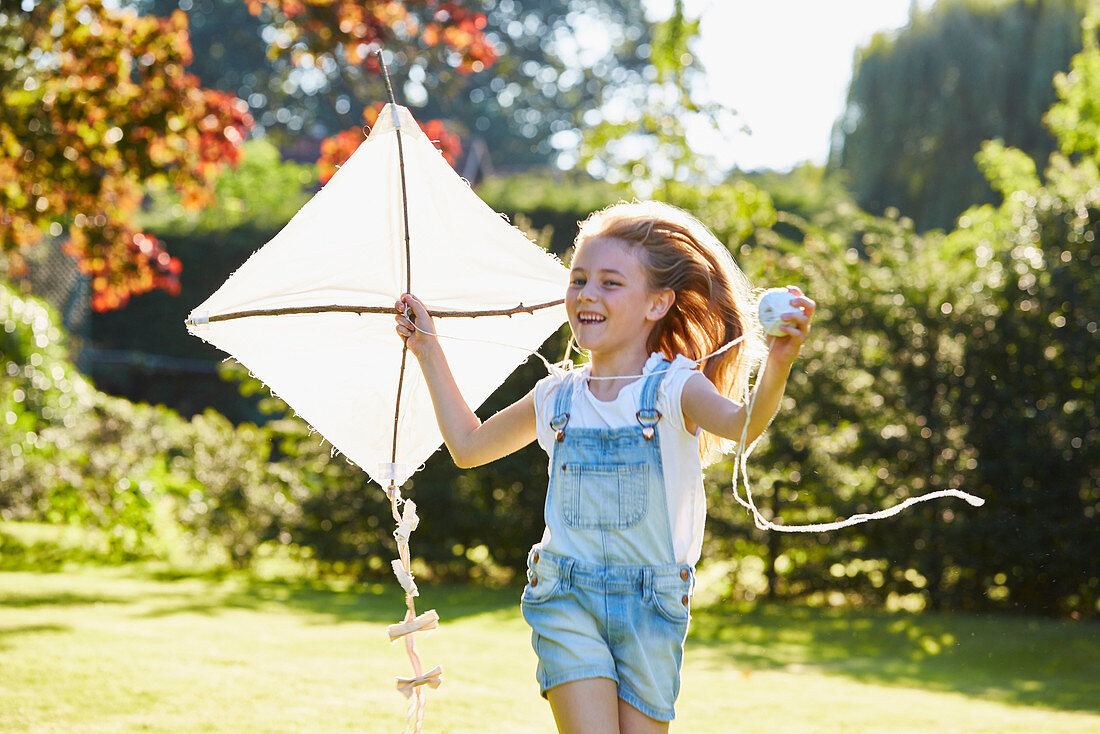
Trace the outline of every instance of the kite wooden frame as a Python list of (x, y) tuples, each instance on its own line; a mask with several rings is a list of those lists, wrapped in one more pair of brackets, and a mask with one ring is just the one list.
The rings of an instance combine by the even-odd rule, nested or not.
[[(268, 309), (257, 309), (207, 316), (207, 322), (212, 323), (252, 317), (323, 313), (330, 312), (364, 314), (396, 314), (402, 312), (393, 307), (377, 306), (333, 305), (291, 307)], [(428, 309), (428, 314), (434, 318), (458, 317), (473, 318), (484, 316), (510, 316), (522, 313), (533, 313), (538, 310), (555, 307), (564, 304), (564, 298), (529, 306), (521, 303), (511, 308), (492, 309), (469, 311), (445, 311)], [(192, 325), (198, 323), (192, 319), (185, 323)]]

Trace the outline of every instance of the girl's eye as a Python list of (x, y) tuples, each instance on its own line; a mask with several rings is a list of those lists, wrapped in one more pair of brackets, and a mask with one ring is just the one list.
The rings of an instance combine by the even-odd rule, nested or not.
[(621, 285), (618, 281), (607, 280), (603, 282), (605, 286), (617, 286)]
[(581, 278), (575, 278), (571, 280), (571, 285), (580, 287), (584, 285), (586, 281)]

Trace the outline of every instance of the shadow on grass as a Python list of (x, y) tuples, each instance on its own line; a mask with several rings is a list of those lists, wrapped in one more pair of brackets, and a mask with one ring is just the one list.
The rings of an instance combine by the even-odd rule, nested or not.
[[(68, 583), (65, 588), (44, 588), (40, 583), (29, 589), (0, 590), (0, 607), (28, 608), (39, 607), (74, 607), (106, 604), (136, 607), (122, 612), (138, 618), (159, 618), (182, 614), (215, 615), (229, 610), (288, 611), (307, 615), (317, 624), (362, 622), (387, 624), (400, 621), (406, 610), (403, 592), (396, 583), (357, 583), (335, 580), (263, 580), (242, 572), (217, 571), (204, 574), (188, 574), (170, 570), (152, 570), (138, 566), (69, 566), (65, 570), (18, 571), (41, 580), (57, 573), (63, 578), (80, 579), (76, 584)], [(520, 588), (492, 589), (453, 585), (435, 586), (422, 582), (416, 604), (418, 612), (437, 607), (450, 620), (477, 615), (518, 612)]]
[[(364, 622), (371, 623), (392, 623), (400, 621), (406, 610), (403, 591), (394, 584), (363, 584), (351, 585), (313, 581), (265, 581), (253, 579), (242, 580), (231, 578), (224, 581), (204, 581), (205, 590), (201, 593), (179, 593), (175, 602), (165, 597), (164, 603), (138, 615), (144, 617), (161, 617), (179, 614), (215, 614), (228, 609), (269, 610), (273, 609), (290, 610), (312, 616), (317, 624)], [(416, 603), (418, 613), (434, 607), (440, 609), (448, 620), (518, 609), (519, 589), (483, 589), (459, 586), (423, 587)]]
[(5, 626), (0, 626), (0, 650), (6, 649), (12, 646), (9, 642), (9, 639), (17, 636), (50, 633), (63, 633), (70, 632), (73, 628), (67, 625), (49, 624), (23, 624), (25, 625)]
[(105, 593), (91, 592), (57, 591), (55, 592), (38, 592), (34, 593), (20, 592), (5, 592), (0, 595), (0, 607), (26, 608), (40, 606), (84, 606), (96, 604), (125, 604), (133, 602), (133, 598)]
[(887, 613), (871, 611), (822, 609), (763, 604), (744, 612), (720, 608), (705, 609), (694, 615), (687, 654), (704, 663), (709, 656), (720, 665), (733, 665), (751, 674), (752, 670), (797, 670), (807, 668), (868, 683), (958, 692), (965, 695), (1007, 703), (1084, 712), (1100, 712), (1097, 682), (1100, 678), (1100, 626), (1095, 623), (998, 616)]

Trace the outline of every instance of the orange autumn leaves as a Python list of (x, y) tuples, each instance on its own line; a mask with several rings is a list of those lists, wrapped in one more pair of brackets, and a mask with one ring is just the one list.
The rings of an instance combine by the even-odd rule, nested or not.
[[(0, 249), (18, 272), (22, 249), (49, 234), (66, 238), (65, 246), (92, 280), (92, 307), (100, 311), (122, 307), (132, 296), (157, 288), (178, 292), (180, 265), (154, 236), (141, 231), (135, 221), (147, 186), (171, 186), (180, 191), (184, 205), (198, 209), (211, 202), (215, 179), (224, 165), (239, 162), (242, 143), (253, 123), (246, 104), (232, 95), (204, 88), (186, 69), (192, 58), (186, 15), (179, 10), (166, 18), (143, 16), (103, 0), (62, 0), (5, 16), (0, 23), (0, 46), (13, 62), (0, 68)], [(449, 64), (464, 74), (493, 64), (497, 54), (484, 36), (485, 17), (456, 3), (427, 0), (242, 0), (255, 12), (266, 11), (283, 34), (273, 53), (293, 47), (292, 53), (336, 54), (376, 72), (377, 59), (371, 52), (384, 43), (443, 47)], [(453, 161), (460, 151), (459, 141), (434, 120), (423, 127)], [(359, 130), (339, 136), (326, 147), (354, 149), (363, 134)], [(333, 153), (330, 167), (344, 159)]]
[(68, 1), (38, 7), (13, 21), (14, 34), (6, 39), (19, 44), (24, 63), (0, 87), (0, 243), (17, 269), (21, 263), (18, 249), (40, 239), (44, 232), (69, 233), (65, 248), (92, 279), (92, 307), (101, 311), (123, 306), (131, 296), (157, 288), (178, 291), (179, 261), (168, 254), (156, 238), (140, 231), (133, 221), (150, 181), (175, 186), (192, 207), (209, 202), (214, 179), (223, 164), (238, 161), (245, 132), (253, 124), (244, 103), (227, 94), (201, 88), (198, 79), (184, 70), (191, 59), (186, 16), (179, 11), (164, 19), (112, 9), (100, 1)]
[[(327, 183), (339, 168), (355, 151), (365, 138), (364, 129), (354, 128), (325, 139), (322, 143), (321, 156), (317, 162), (320, 183)], [(441, 120), (432, 120), (417, 124), (440, 151), (447, 162), (453, 167), (462, 152), (461, 143), (458, 137), (447, 130)], [(377, 103), (364, 110), (363, 115), (367, 128), (373, 127), (385, 103)]]
[[(455, 2), (439, 2), (435, 0), (375, 0), (371, 2), (346, 0), (246, 0), (251, 12), (258, 15), (265, 11), (284, 21), (280, 26), (289, 34), (283, 43), (288, 47), (301, 42), (313, 53), (342, 54), (349, 63), (362, 66), (374, 74), (381, 71), (376, 51), (382, 44), (419, 37), (424, 46), (445, 48), (449, 63), (461, 74), (477, 73), (494, 64), (499, 55), (485, 35), (486, 17)], [(353, 128), (323, 140), (318, 166), (320, 183), (326, 183), (365, 138), (363, 129)], [(447, 130), (440, 120), (431, 120), (419, 124), (453, 167), (461, 153), (461, 145), (458, 137)], [(384, 104), (379, 103), (365, 109), (363, 115), (367, 127), (372, 127)]]
[(425, 46), (444, 46), (456, 70), (464, 74), (482, 71), (497, 60), (497, 51), (484, 35), (487, 17), (456, 2), (441, 2), (435, 0), (269, 0), (244, 0), (253, 15), (268, 14), (287, 35), (280, 45), (283, 49), (302, 44), (314, 54), (341, 54), (353, 66), (363, 65), (372, 72), (378, 72), (378, 60), (371, 54), (383, 44), (408, 42), (419, 37)]

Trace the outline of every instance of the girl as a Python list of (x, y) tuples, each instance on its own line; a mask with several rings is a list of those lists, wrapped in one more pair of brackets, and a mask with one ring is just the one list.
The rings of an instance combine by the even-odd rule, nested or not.
[[(522, 614), (531, 626), (541, 693), (549, 700), (560, 733), (667, 732), (679, 686), (680, 667), (705, 513), (701, 466), (736, 440), (755, 440), (778, 408), (792, 364), (808, 334), (815, 304), (794, 286), (788, 288), (799, 311), (786, 316), (782, 337), (769, 337), (749, 424), (745, 427), (748, 375), (763, 346), (748, 282), (723, 246), (702, 224), (682, 210), (655, 202), (617, 204), (590, 216), (579, 228), (565, 304), (575, 341), (590, 354), (583, 368), (551, 374), (515, 403), (481, 423), (459, 393), (422, 302), (407, 293), (395, 306), (413, 317), (397, 316), (396, 328), (420, 363), (430, 391), (441, 432), (456, 465), (465, 468), (485, 464), (538, 440), (550, 457), (545, 534), (529, 555), (528, 583), (521, 599)], [(732, 341), (736, 346), (705, 359)]]

